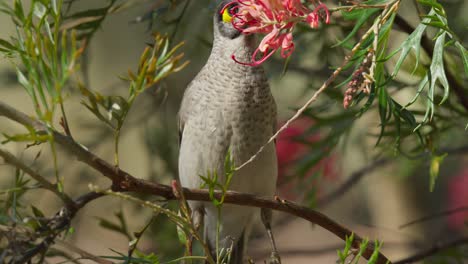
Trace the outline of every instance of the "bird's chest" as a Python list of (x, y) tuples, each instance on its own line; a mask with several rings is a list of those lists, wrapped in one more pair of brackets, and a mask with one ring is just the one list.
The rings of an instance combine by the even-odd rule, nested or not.
[(263, 146), (273, 133), (274, 124), (276, 117), (276, 111), (273, 99), (267, 94), (252, 94), (247, 96), (239, 97), (233, 97), (227, 100), (222, 109), (223, 120), (222, 129), (226, 131), (229, 138), (230, 151), (236, 163), (241, 163), (248, 159)]

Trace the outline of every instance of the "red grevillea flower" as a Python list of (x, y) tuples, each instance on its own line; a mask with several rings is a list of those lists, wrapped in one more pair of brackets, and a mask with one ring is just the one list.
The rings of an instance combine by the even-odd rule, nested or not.
[[(279, 194), (287, 199), (294, 200), (298, 198), (302, 188), (309, 190), (317, 189), (317, 196), (323, 193), (322, 187), (319, 183), (328, 183), (337, 180), (338, 176), (337, 161), (338, 157), (334, 154), (329, 155), (316, 164), (318, 165), (311, 168), (301, 177), (292, 177), (296, 172), (299, 160), (310, 152), (310, 145), (323, 139), (320, 134), (314, 134), (303, 136), (306, 131), (312, 126), (314, 122), (306, 118), (301, 118), (293, 123), (280, 134), (276, 142), (276, 148), (278, 163), (278, 186)], [(314, 174), (321, 171), (322, 178), (313, 180)]]
[[(235, 61), (245, 65), (256, 66), (261, 64), (279, 49), (281, 49), (281, 56), (285, 58), (289, 57), (295, 49), (292, 32), (295, 25), (300, 22), (304, 22), (313, 28), (318, 28), (322, 18), (328, 24), (330, 20), (330, 14), (328, 9), (325, 4), (318, 2), (313, 11), (301, 3), (301, 0), (236, 0), (229, 2), (220, 12), (224, 12), (226, 8), (231, 11), (232, 18), (231, 22), (235, 28), (244, 34), (259, 33), (266, 34), (259, 46), (253, 54), (251, 62), (241, 62), (236, 59), (234, 53), (232, 57)], [(262, 55), (257, 59), (259, 53)]]

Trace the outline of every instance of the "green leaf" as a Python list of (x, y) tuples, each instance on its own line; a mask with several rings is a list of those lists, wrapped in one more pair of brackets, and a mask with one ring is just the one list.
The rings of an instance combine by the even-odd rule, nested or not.
[(455, 45), (459, 50), (461, 54), (461, 57), (463, 62), (465, 73), (468, 77), (468, 52), (463, 46), (460, 42), (457, 41), (455, 44)]
[(24, 10), (22, 4), (20, 0), (15, 0), (14, 3), (14, 13), (19, 20), (21, 21), (25, 21)]
[(427, 75), (426, 73), (424, 77), (421, 81), (418, 86), (418, 87), (417, 91), (415, 95), (405, 106), (405, 108), (406, 108), (412, 105), (419, 97), (421, 93), (424, 89), (428, 83), (429, 81), (428, 73)]
[(184, 245), (184, 243), (185, 245), (188, 239), (187, 235), (184, 229), (181, 227), (177, 225), (176, 227), (178, 239), (180, 243)]
[[(441, 29), (442, 30), (449, 32), (452, 32), (446, 23), (443, 22), (439, 20), (440, 21), (433, 21), (425, 23), (426, 22), (421, 22), (424, 23), (426, 25)], [(438, 20), (438, 17), (437, 18)]]
[(449, 86), (447, 78), (445, 74), (443, 57), (445, 40), (446, 32), (444, 32), (438, 36), (435, 43), (433, 57), (432, 62), (430, 68), (431, 76), (430, 87), (429, 89), (430, 93), (429, 97), (434, 103), (434, 92), (437, 81), (439, 81), (443, 88), (444, 88), (444, 92), (443, 97), (439, 104), (442, 104), (448, 98), (449, 94)]
[(368, 264), (373, 264), (377, 263), (378, 258), (379, 256), (379, 252), (383, 244), (378, 241), (375, 241), (374, 246), (374, 250), (371, 256), (368, 261)]
[(35, 217), (39, 217), (41, 218), (45, 217), (44, 213), (36, 207), (33, 205), (31, 205), (31, 208)]
[(17, 50), (17, 49), (14, 45), (9, 42), (5, 40), (0, 38), (0, 46), (2, 46), (6, 49), (12, 51)]
[(118, 212), (114, 214), (119, 220), (119, 224), (116, 224), (104, 218), (97, 218), (99, 221), (99, 225), (104, 228), (121, 234), (125, 236), (130, 240), (134, 239), (130, 236), (130, 235), (127, 229), (125, 221), (121, 212)]
[(354, 233), (352, 233), (350, 237), (346, 236), (345, 243), (345, 249), (344, 247), (343, 251), (337, 250), (338, 255), (339, 259), (339, 263), (344, 264), (346, 261), (347, 257), (351, 254), (350, 250), (352, 249), (352, 245), (354, 238)]
[(431, 159), (430, 170), (430, 191), (432, 192), (434, 189), (436, 180), (439, 174), (440, 166), (440, 165), (443, 161), (447, 155), (447, 153), (446, 153), (439, 156), (437, 155), (433, 155)]
[(42, 20), (47, 13), (47, 8), (41, 3), (36, 1), (35, 3), (34, 1), (33, 11), (34, 15), (40, 20)]
[(418, 0), (418, 2), (425, 5), (430, 6), (434, 8), (441, 9), (443, 8), (441, 4), (440, 4), (435, 0)]
[(380, 142), (384, 134), (386, 125), (389, 118), (387, 117), (391, 115), (391, 110), (390, 112), (388, 108), (389, 106), (388, 99), (388, 95), (386, 91), (382, 86), (378, 91), (378, 105), (380, 118), (381, 122), (380, 126), (381, 126), (379, 137), (376, 142), (376, 147)]
[(52, 10), (55, 16), (57, 16), (59, 14), (58, 9), (57, 0), (51, 0), (51, 4)]
[(348, 12), (349, 13), (353, 13), (343, 17), (350, 19), (350, 18), (355, 19), (355, 18), (359, 19), (356, 22), (354, 27), (350, 33), (342, 40), (336, 44), (331, 47), (334, 47), (341, 46), (349, 40), (355, 35), (365, 22), (369, 21), (369, 18), (373, 15), (379, 11), (379, 9), (370, 8), (366, 9), (356, 9), (352, 11)]
[(30, 82), (28, 80), (21, 71), (17, 67), (17, 73), (18, 81), (27, 91), (30, 96), (32, 96), (33, 92), (33, 88), (31, 86)]
[[(415, 70), (419, 63), (420, 48), (421, 46), (420, 44), (423, 34), (427, 27), (426, 23), (430, 22), (430, 18), (424, 18), (423, 20), (401, 45), (390, 57), (396, 52), (401, 51), (400, 56), (395, 65), (394, 72), (393, 70), (392, 76), (396, 76), (402, 64), (407, 56), (412, 49), (415, 53), (416, 62), (414, 68)], [(434, 12), (432, 9), (429, 14), (433, 14)]]
[(67, 18), (67, 19), (72, 18), (85, 18), (100, 17), (105, 16), (108, 12), (109, 7), (108, 6), (101, 8), (89, 9), (84, 11), (80, 11), (73, 14), (68, 17)]

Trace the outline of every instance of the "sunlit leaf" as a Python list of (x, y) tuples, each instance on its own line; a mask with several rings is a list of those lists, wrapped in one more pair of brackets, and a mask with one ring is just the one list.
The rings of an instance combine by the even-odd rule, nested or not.
[(444, 8), (442, 6), (442, 5), (435, 0), (418, 0), (419, 3), (435, 8), (440, 9)]
[(439, 155), (434, 155), (431, 157), (430, 170), (430, 189), (431, 193), (433, 191), (435, 187), (435, 183), (438, 177), (440, 169), (440, 166), (443, 161), (447, 156), (446, 152), (445, 154)]
[(41, 20), (46, 16), (47, 8), (40, 2), (35, 0), (33, 8), (33, 12), (36, 17)]

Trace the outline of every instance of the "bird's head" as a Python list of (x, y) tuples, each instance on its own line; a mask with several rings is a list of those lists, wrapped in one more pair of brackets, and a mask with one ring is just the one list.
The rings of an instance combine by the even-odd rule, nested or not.
[(228, 5), (232, 1), (226, 0), (222, 0), (219, 4), (214, 15), (215, 37), (217, 36), (223, 38), (232, 40), (241, 37), (241, 32), (233, 26), (232, 22), (233, 16), (237, 10), (237, 3)]

